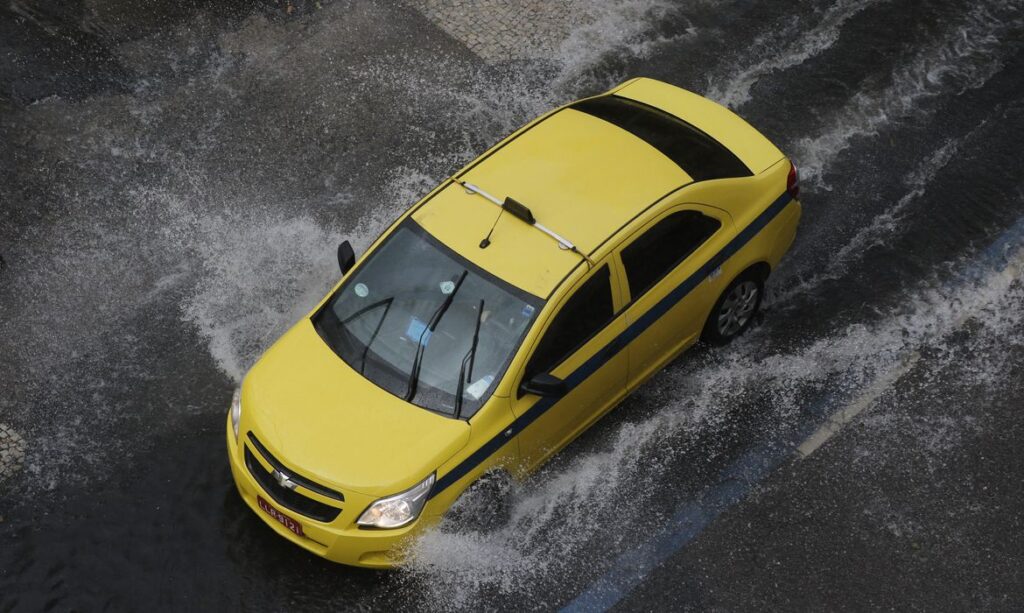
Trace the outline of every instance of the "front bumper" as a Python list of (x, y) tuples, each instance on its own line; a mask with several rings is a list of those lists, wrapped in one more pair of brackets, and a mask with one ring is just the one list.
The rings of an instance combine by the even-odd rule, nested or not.
[[(427, 517), (422, 517), (407, 527), (390, 530), (359, 528), (355, 521), (374, 499), (345, 491), (346, 501), (341, 504), (343, 510), (336, 519), (327, 524), (299, 514), (277, 503), (255, 480), (244, 463), (243, 454), (244, 437), (236, 442), (229, 415), (226, 430), (228, 456), (233, 478), (241, 497), (259, 518), (282, 537), (317, 555), (338, 563), (361, 567), (382, 569), (393, 567), (401, 562), (401, 548), (427, 521)], [(300, 524), (305, 537), (297, 535), (258, 507), (257, 496), (261, 497), (271, 505)]]

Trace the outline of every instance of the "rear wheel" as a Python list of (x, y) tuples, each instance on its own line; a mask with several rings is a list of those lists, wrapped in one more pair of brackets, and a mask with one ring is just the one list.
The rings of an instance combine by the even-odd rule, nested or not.
[(750, 325), (761, 304), (764, 291), (764, 282), (762, 277), (753, 271), (748, 271), (733, 281), (726, 289), (716, 303), (710, 314), (702, 335), (704, 340), (714, 345), (724, 345), (744, 332)]

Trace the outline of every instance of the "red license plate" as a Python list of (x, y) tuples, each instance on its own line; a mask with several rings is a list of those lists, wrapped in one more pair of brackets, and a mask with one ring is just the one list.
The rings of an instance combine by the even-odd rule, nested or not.
[(276, 509), (260, 496), (257, 496), (258, 507), (272, 517), (288, 529), (300, 537), (304, 537), (303, 527), (295, 520)]

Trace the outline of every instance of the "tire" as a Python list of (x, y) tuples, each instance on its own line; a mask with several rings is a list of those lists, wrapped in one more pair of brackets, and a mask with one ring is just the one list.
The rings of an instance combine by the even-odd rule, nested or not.
[(702, 334), (703, 340), (709, 344), (721, 346), (730, 342), (748, 329), (760, 308), (764, 292), (764, 278), (754, 270), (748, 270), (735, 279), (723, 292), (710, 313)]

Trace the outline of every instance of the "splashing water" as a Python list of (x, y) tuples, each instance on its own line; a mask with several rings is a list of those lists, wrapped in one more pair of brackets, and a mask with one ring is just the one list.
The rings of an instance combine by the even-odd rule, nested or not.
[[(325, 293), (327, 286), (317, 280), (334, 279), (332, 253), (342, 235), (321, 228), (313, 218), (281, 219), (279, 214), (254, 222), (237, 215), (233, 218), (207, 218), (193, 221), (198, 253), (206, 271), (183, 310), (186, 321), (196, 325), (221, 369), (238, 381), (261, 352)], [(663, 2), (648, 0), (623, 0), (589, 7), (553, 57), (500, 70), (451, 63), (446, 72), (453, 82), (445, 86), (424, 71), (424, 59), (406, 56), (393, 57), (362, 67), (357, 73), (361, 82), (387, 83), (403, 92), (401, 98), (412, 103), (427, 97), (449, 115), (447, 121), (462, 143), (440, 154), (450, 168), (462, 164), (507, 133), (560, 102), (560, 98), (577, 96), (577, 87), (608, 88), (621, 78), (608, 74), (595, 81), (582, 73), (611, 51), (639, 55), (670, 39), (639, 41), (649, 24), (675, 9)], [(388, 196), (355, 224), (347, 236), (361, 252), (389, 223), (442, 179), (417, 168), (399, 167), (380, 191)], [(258, 56), (279, 53), (279, 34), (259, 43)], [(254, 259), (248, 245), (270, 245), (271, 250)], [(262, 21), (253, 21), (248, 28), (268, 28)], [(230, 235), (229, 241), (217, 241), (216, 236)], [(253, 40), (250, 36), (236, 35), (233, 39)], [(233, 41), (232, 48), (251, 49)]]
[(821, 270), (780, 292), (770, 295), (772, 305), (792, 303), (795, 297), (811, 293), (827, 281), (839, 279), (849, 270), (850, 266), (873, 247), (883, 245), (904, 230), (903, 220), (905, 212), (923, 196), (933, 181), (960, 152), (965, 145), (973, 140), (982, 129), (988, 125), (988, 119), (963, 136), (949, 139), (903, 178), (903, 183), (907, 190), (893, 205), (876, 216), (866, 225), (862, 226), (847, 242), (835, 250)]
[(608, 74), (598, 77), (590, 70), (608, 55), (633, 58), (644, 58), (659, 47), (697, 36), (697, 30), (691, 26), (671, 35), (651, 36), (650, 25), (672, 17), (680, 17), (681, 7), (662, 0), (621, 0), (610, 4), (593, 4), (588, 22), (574, 28), (559, 47), (555, 56), (557, 73), (550, 85), (552, 89), (571, 92), (592, 91), (604, 89), (625, 79), (627, 75), (619, 73)]
[[(799, 19), (790, 19), (782, 32), (775, 31), (757, 38), (751, 45), (752, 57), (767, 56), (766, 58), (731, 74), (721, 86), (716, 79), (709, 86), (706, 96), (735, 110), (751, 99), (750, 90), (761, 78), (800, 64), (826, 51), (838, 40), (843, 26), (848, 20), (880, 0), (845, 0), (831, 5), (820, 16), (814, 15)], [(798, 34), (799, 21), (816, 20), (818, 24), (801, 34), (777, 53), (773, 53), (779, 46), (779, 42)]]
[[(350, 237), (355, 249), (363, 250), (400, 214), (405, 202), (412, 202), (425, 193), (431, 179), (410, 169), (398, 169), (383, 190), (395, 199), (390, 205), (377, 208), (361, 218), (347, 234), (325, 229), (309, 216), (282, 218), (279, 214), (262, 215), (256, 220), (248, 212), (188, 218), (187, 228), (175, 229), (173, 236), (193, 236), (195, 250), (204, 264), (204, 269), (192, 293), (182, 306), (182, 314), (208, 342), (210, 353), (222, 370), (238, 383), (258, 356), (293, 323), (314, 307), (338, 276), (336, 248), (340, 241)], [(260, 245), (260, 252), (253, 254), (253, 245)]]
[[(397, 42), (380, 46), (395, 51), (361, 61), (350, 29), (377, 25), (373, 7), (324, 6), (316, 20), (278, 21), (257, 13), (224, 33), (199, 16), (196, 23), (154, 38), (144, 37), (119, 44), (114, 55), (144, 77), (130, 86), (130, 95), (99, 96), (76, 103), (52, 96), (24, 110), (28, 131), (18, 136), (42, 161), (20, 176), (52, 202), (68, 204), (51, 222), (28, 228), (6, 252), (5, 287), (22, 299), (5, 303), (0, 329), (12, 342), (0, 372), (11, 379), (29, 377), (9, 421), (33, 443), (25, 463), (35, 477), (29, 487), (50, 487), (87, 477), (88, 467), (134, 452), (140, 441), (95, 434), (142, 409), (124, 399), (124, 386), (156, 386), (166, 379), (167, 360), (150, 349), (164, 342), (179, 350), (195, 340), (203, 342), (214, 365), (236, 382), (271, 343), (321, 299), (338, 277), (334, 253), (339, 241), (348, 238), (360, 252), (395, 218), (453, 170), (532, 117), (577, 94), (576, 87), (604, 88), (615, 84), (619, 76), (587, 72), (608, 53), (627, 55), (652, 48), (642, 34), (670, 8), (655, 0), (618, 0), (592, 5), (588, 15), (573, 23), (554, 57), (490, 68), (447, 53), (411, 55)], [(147, 418), (173, 423), (175, 412), (146, 403)], [(384, 112), (363, 112), (368, 100), (399, 100)], [(42, 124), (74, 136), (59, 140), (31, 130)], [(368, 147), (356, 139), (373, 139), (383, 133), (392, 139), (387, 148)], [(35, 406), (45, 406), (54, 419), (41, 422), (32, 416)]]
[[(1024, 251), (1020, 244), (1024, 229), (1024, 219), (1008, 234), (1014, 238), (990, 258), (967, 266), (964, 273), (940, 287), (923, 286), (909, 296), (906, 307), (888, 314), (875, 324), (855, 324), (795, 350), (753, 357), (749, 341), (724, 354), (720, 363), (697, 366), (691, 370), (672, 368), (652, 383), (667, 389), (668, 400), (648, 419), (619, 426), (603, 449), (578, 455), (569, 465), (517, 493), (510, 523), (493, 534), (431, 530), (416, 543), (409, 568), (404, 571), (427, 587), (438, 602), (447, 600), (453, 609), (469, 606), (489, 591), (520, 595), (544, 591), (536, 586), (555, 580), (563, 581), (579, 569), (579, 555), (597, 540), (611, 540), (621, 547), (630, 547), (633, 526), (649, 526), (644, 499), (636, 500), (636, 484), (657, 484), (671, 473), (672, 456), (683, 453), (687, 441), (697, 440), (722, 427), (729, 414), (725, 408), (755, 392), (768, 407), (760, 407), (784, 422), (804, 412), (808, 389), (827, 389), (838, 398), (850, 396), (902, 364), (909, 354), (929, 351), (929, 372), (938, 373), (959, 362), (963, 353), (989, 357), (966, 373), (971, 378), (986, 369), (992, 379), (1011, 366), (986, 350), (994, 341), (1024, 344), (1020, 331), (1024, 320)], [(943, 339), (970, 324), (973, 334), (968, 347), (950, 349)], [(608, 511), (614, 518), (613, 534), (606, 534), (594, 520)], [(919, 385), (932, 385), (926, 376)]]
[(795, 157), (799, 162), (802, 178), (824, 188), (829, 188), (823, 181), (825, 171), (839, 155), (849, 147), (854, 138), (873, 135), (896, 120), (913, 115), (920, 116), (928, 112), (923, 106), (926, 101), (951, 92), (956, 95), (970, 89), (979, 88), (1004, 67), (1004, 56), (1020, 46), (1024, 29), (1024, 3), (1018, 2), (977, 3), (957, 22), (950, 27), (940, 41), (922, 49), (890, 76), (888, 84), (878, 92), (863, 91), (855, 94), (849, 102), (829, 119), (823, 132), (796, 141)]
[[(566, 100), (601, 90), (648, 70), (680, 83), (688, 68), (658, 56), (688, 57), (698, 41), (716, 57), (735, 40), (753, 40), (747, 66), (734, 66), (712, 95), (732, 106), (760, 103), (757, 86), (813, 59), (829, 62), (851, 20), (884, 0), (840, 0), (813, 9), (813, 19), (780, 20), (787, 44), (751, 36), (743, 12), (713, 3), (616, 0), (590, 4), (552, 54), (485, 65), (421, 25), (379, 28), (379, 3), (327, 3), (315, 18), (273, 19), (257, 14), (225, 30), (201, 18), (162, 37), (124, 42), (114, 54), (141, 77), (121, 90), (70, 103), (53, 96), (17, 112), (25, 127), (11, 138), (31, 154), (16, 167), (18, 189), (43, 195), (27, 202), (25, 231), (0, 225), (5, 260), (0, 334), (8, 339), (0, 373), (16, 397), (0, 399), (0, 444), (19, 438), (21, 472), (1, 485), (19, 487), (27, 506), (48, 488), (64, 498), (80, 476), (95, 510), (28, 518), (31, 536), (11, 550), (26, 574), (2, 577), (7, 603), (9, 580), (72, 608), (93, 588), (123, 584), (92, 572), (91, 559), (76, 552), (110, 547), (103, 571), (165, 586), (204, 565), (208, 582), (244, 588), (255, 607), (348, 607), (357, 575), (277, 562), (299, 552), (264, 542), (256, 519), (222, 498), (229, 487), (217, 438), (228, 390), (280, 333), (311, 309), (338, 278), (334, 248), (346, 237), (362, 252), (386, 225), (453, 170), (531, 118)], [(446, 524), (415, 544), (409, 568), (366, 588), (371, 599), (400, 587), (399, 603), (485, 609), (498, 601), (547, 609), (585, 586), (618, 555), (649, 536), (646, 527), (672, 517), (683, 500), (695, 504), (733, 451), (819, 425), (825, 413), (889, 379), (915, 354), (923, 356), (909, 375), (896, 378), (858, 423), (895, 450), (900, 431), (923, 443), (928, 470), (938, 478), (948, 455), (984, 425), (984, 411), (931, 415), (897, 411), (893, 398), (938, 399), (934, 387), (964, 383), (999, 391), (1021, 368), (1004, 356), (1022, 344), (1020, 224), (995, 257), (948, 264), (970, 272), (938, 273), (897, 296), (906, 305), (856, 318), (862, 323), (805, 335), (797, 308), (782, 309), (723, 353), (692, 352), (659, 375), (533, 480), (513, 487), (511, 521), (492, 533)], [(864, 83), (862, 93), (808, 121), (787, 116), (786, 128), (811, 185), (821, 185), (845, 150), (871, 150), (864, 137), (925, 123), (966, 89), (990, 87), (1021, 42), (1020, 2), (971, 4), (936, 23), (940, 37)], [(906, 192), (885, 198), (889, 209), (858, 229), (819, 273), (775, 302), (786, 305), (807, 293), (836, 310), (847, 296), (815, 292), (825, 280), (842, 278), (863, 253), (912, 225), (934, 179), (958, 164), (987, 163), (978, 143), (1005, 143), (979, 128), (963, 136), (952, 135), (901, 180)], [(125, 492), (125, 499), (158, 505), (175, 491), (183, 504), (160, 517), (185, 519), (154, 530), (153, 511), (141, 508), (125, 522), (130, 534), (154, 535), (156, 559), (116, 558), (123, 534), (104, 537), (81, 528), (106, 518), (96, 482), (133, 464), (168, 476), (168, 482)], [(927, 529), (886, 504), (871, 503), (872, 518), (904, 536)], [(391, 33), (429, 38), (409, 52)], [(148, 456), (147, 443), (174, 441)], [(203, 549), (181, 535), (202, 535)], [(967, 111), (973, 123), (986, 113)]]

